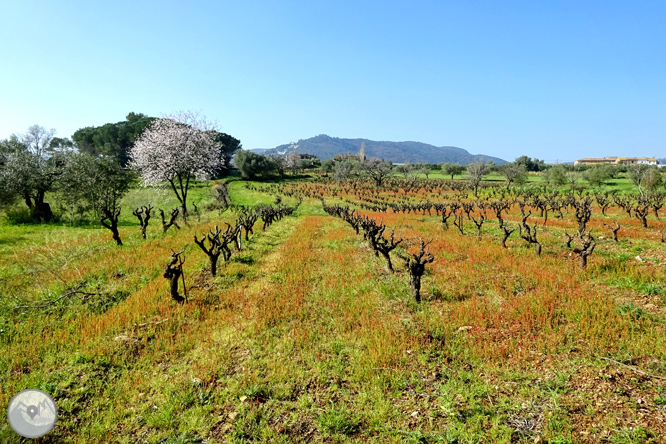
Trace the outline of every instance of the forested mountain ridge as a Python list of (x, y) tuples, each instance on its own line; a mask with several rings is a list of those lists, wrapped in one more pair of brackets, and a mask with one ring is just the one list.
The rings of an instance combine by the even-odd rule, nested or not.
[(349, 139), (333, 137), (326, 135), (320, 135), (307, 139), (302, 139), (295, 143), (281, 145), (275, 148), (267, 149), (256, 149), (252, 151), (263, 154), (285, 154), (296, 149), (300, 153), (306, 153), (314, 155), (323, 161), (340, 154), (357, 154), (362, 143), (365, 143), (365, 153), (368, 158), (377, 158), (398, 163), (410, 162), (415, 163), (421, 162), (434, 163), (458, 163), (464, 165), (478, 161), (487, 162), (492, 161), (496, 164), (507, 163), (502, 159), (481, 154), (472, 154), (461, 148), (447, 146), (439, 147), (425, 143), (409, 141), (402, 142), (376, 141), (365, 139)]

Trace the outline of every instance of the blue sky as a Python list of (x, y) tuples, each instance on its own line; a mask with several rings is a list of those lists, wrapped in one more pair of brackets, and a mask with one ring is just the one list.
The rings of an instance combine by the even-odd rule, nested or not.
[(219, 122), (221, 130), (241, 139), (244, 148), (266, 148), (324, 133), (332, 136), (397, 141), (411, 140), (439, 145), (450, 145), (511, 160), (522, 153), (550, 161), (609, 155), (666, 156), (666, 1), (630, 1), (326, 1), (48, 1), (14, 0), (0, 3), (0, 139), (36, 123), (57, 130), (60, 137), (68, 137), (79, 128), (124, 120), (130, 110), (156, 116), (179, 110), (194, 109)]

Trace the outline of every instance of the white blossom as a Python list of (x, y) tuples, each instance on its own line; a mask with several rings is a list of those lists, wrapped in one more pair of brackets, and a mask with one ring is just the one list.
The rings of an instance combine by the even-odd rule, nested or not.
[(130, 154), (130, 166), (137, 170), (144, 186), (154, 186), (167, 182), (176, 194), (185, 211), (187, 194), (190, 180), (194, 178), (201, 180), (209, 178), (222, 164), (221, 145), (215, 141), (216, 135), (216, 126), (194, 112), (187, 111), (164, 116), (155, 120), (143, 133), (132, 148)]
[(182, 112), (157, 119), (143, 133), (131, 150), (131, 166), (138, 170), (144, 185), (156, 185), (165, 181), (171, 181), (181, 175), (184, 179), (188, 176), (194, 176), (198, 179), (207, 179), (221, 164), (220, 155), (221, 145), (215, 142), (215, 126), (211, 124), (193, 112)]

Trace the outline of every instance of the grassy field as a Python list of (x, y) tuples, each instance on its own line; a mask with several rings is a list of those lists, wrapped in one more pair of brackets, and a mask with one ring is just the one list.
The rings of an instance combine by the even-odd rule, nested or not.
[[(305, 198), (296, 212), (263, 230), (258, 222), (253, 237), (211, 276), (207, 258), (193, 242), (193, 236), (235, 219), (234, 212), (203, 211), (200, 220), (191, 216), (189, 226), (164, 234), (154, 218), (144, 241), (129, 209), (150, 202), (165, 209), (177, 206), (172, 197), (147, 189), (134, 189), (125, 199), (120, 233), (125, 245), (116, 248), (108, 231), (94, 223), (35, 225), (0, 224), (0, 375), (3, 406), (22, 388), (39, 388), (54, 396), (59, 410), (57, 426), (41, 442), (206, 443), (224, 442), (569, 443), (587, 442), (666, 443), (666, 245), (658, 240), (662, 222), (651, 216), (647, 230), (615, 207), (604, 220), (596, 208), (591, 223), (599, 243), (584, 272), (564, 246), (563, 232), (577, 227), (572, 214), (540, 226), (541, 257), (515, 234), (502, 249), (497, 221), (487, 221), (480, 241), (469, 222), (467, 236), (443, 227), (438, 215), (363, 212), (395, 228), (404, 238), (427, 237), (435, 261), (426, 268), (421, 305), (414, 302), (401, 261), (395, 257), (396, 273), (391, 274), (348, 224), (325, 213), (318, 199)], [(229, 188), (235, 205), (271, 204), (277, 197), (275, 190), (316, 188), (305, 180), (269, 185), (234, 180)], [(161, 276), (172, 249), (184, 249), (188, 304), (178, 305), (169, 298), (168, 281)], [(197, 183), (190, 198), (202, 209), (211, 202), (210, 183)], [(603, 221), (621, 222), (620, 242), (614, 243), (604, 231)], [(0, 442), (25, 442), (3, 421)], [(326, 197), (328, 204), (356, 199), (342, 190)], [(506, 219), (515, 224), (521, 219), (515, 208)], [(56, 301), (73, 288), (86, 292)], [(282, 201), (293, 205), (297, 199), (282, 194)]]
[[(618, 192), (627, 193), (625, 192), (633, 193), (637, 192), (637, 187), (631, 180), (623, 176), (608, 180), (603, 187), (599, 188), (605, 191)], [(533, 185), (548, 185), (539, 173), (528, 173), (526, 186)], [(506, 183), (506, 179), (503, 175), (494, 172), (484, 177), (484, 182), (495, 183)], [(434, 171), (427, 177), (430, 179), (442, 179), (451, 180), (451, 175), (442, 175), (441, 171)], [(589, 187), (589, 183), (581, 177), (576, 184), (578, 186)], [(464, 180), (469, 179), (465, 172), (463, 174), (454, 176), (454, 180)], [(558, 187), (563, 190), (569, 189), (570, 185)], [(426, 178), (425, 174), (420, 174), (419, 178)], [(590, 189), (596, 189), (591, 187)]]

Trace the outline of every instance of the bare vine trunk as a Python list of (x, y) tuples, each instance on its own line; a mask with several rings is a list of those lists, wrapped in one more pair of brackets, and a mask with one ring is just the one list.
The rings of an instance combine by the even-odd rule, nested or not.
[[(186, 302), (186, 297), (181, 296), (178, 291), (179, 279), (184, 276), (182, 268), (184, 262), (180, 255), (184, 252), (182, 251), (178, 253), (173, 252), (170, 260), (167, 264), (165, 272), (163, 276), (164, 277), (169, 280), (170, 288), (170, 294), (172, 299), (179, 303), (183, 303)], [(186, 290), (184, 286), (184, 291), (186, 296)], [(184, 278), (183, 283), (184, 285)]]
[(410, 287), (417, 303), (421, 303), (420, 287), (421, 289), (421, 276), (419, 275), (410, 275), (410, 279), (409, 281)]
[(119, 207), (115, 211), (111, 211), (107, 209), (103, 209), (103, 216), (100, 220), (101, 224), (112, 232), (112, 237), (116, 242), (119, 247), (123, 245), (121, 240), (118, 229), (118, 220), (121, 210)]

